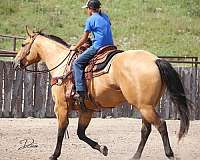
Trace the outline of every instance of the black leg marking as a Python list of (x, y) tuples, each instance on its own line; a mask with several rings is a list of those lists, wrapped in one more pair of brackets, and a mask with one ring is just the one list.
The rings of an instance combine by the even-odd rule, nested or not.
[(173, 158), (174, 156), (173, 152), (170, 145), (168, 134), (166, 123), (164, 120), (161, 120), (161, 124), (159, 128), (158, 129), (159, 132), (162, 138), (163, 143), (166, 156), (169, 158)]
[(90, 111), (86, 112), (81, 112), (80, 114), (79, 121), (78, 125), (77, 134), (80, 140), (84, 141), (85, 142), (90, 145), (93, 149), (95, 149), (99, 151), (105, 156), (107, 156), (108, 152), (108, 150), (106, 146), (102, 146), (100, 145), (96, 142), (89, 138), (85, 135), (85, 131), (89, 124), (92, 116), (92, 112), (88, 112)]
[(58, 160), (56, 159), (60, 156), (61, 152), (63, 138), (66, 130), (66, 126), (65, 128), (59, 128), (58, 131), (57, 144), (55, 150), (53, 154), (49, 159), (50, 160)]
[(140, 159), (141, 155), (147, 140), (151, 132), (151, 124), (147, 122), (147, 121), (143, 119), (142, 122), (141, 136), (141, 140), (137, 150), (133, 158), (134, 159)]
[(80, 140), (81, 140), (85, 142), (91, 146), (91, 147), (95, 149), (95, 146), (99, 144), (98, 143), (92, 140), (85, 135), (86, 126), (79, 125), (78, 127), (77, 134)]

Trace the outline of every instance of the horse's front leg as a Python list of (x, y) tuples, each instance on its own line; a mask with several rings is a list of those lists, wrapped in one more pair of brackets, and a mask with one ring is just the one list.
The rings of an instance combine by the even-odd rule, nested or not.
[(107, 156), (108, 152), (108, 150), (106, 146), (102, 146), (100, 145), (96, 142), (89, 138), (85, 135), (85, 131), (89, 124), (92, 117), (92, 113), (94, 112), (86, 111), (88, 112), (81, 112), (79, 118), (78, 127), (77, 134), (80, 140), (84, 141), (85, 142), (90, 145), (93, 149), (95, 149), (99, 151), (105, 156)]
[(53, 154), (49, 159), (50, 160), (58, 160), (56, 159), (60, 156), (61, 152), (62, 143), (65, 132), (67, 127), (69, 123), (68, 117), (68, 113), (66, 107), (67, 106), (55, 106), (55, 110), (58, 122), (58, 127), (57, 142), (55, 150)]

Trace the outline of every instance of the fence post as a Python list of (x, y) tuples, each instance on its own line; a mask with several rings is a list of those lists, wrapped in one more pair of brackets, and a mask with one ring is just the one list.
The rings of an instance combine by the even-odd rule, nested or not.
[(196, 120), (200, 120), (200, 68), (199, 67), (198, 72), (197, 76), (198, 74), (197, 79), (197, 91), (196, 100), (196, 104), (195, 105), (196, 109), (195, 114), (196, 112), (195, 118)]
[(15, 36), (13, 39), (13, 51), (16, 51), (16, 42), (17, 38)]
[(3, 109), (3, 95), (2, 93), (3, 89), (3, 63), (4, 62), (0, 61), (0, 119), (2, 117)]
[(16, 71), (16, 76), (15, 80), (13, 80), (12, 96), (11, 103), (11, 117), (17, 118), (21, 118), (23, 117), (22, 110), (22, 105), (23, 89), (23, 73), (20, 69), (20, 71)]
[(49, 118), (55, 117), (54, 108), (54, 102), (52, 97), (51, 88), (50, 82), (51, 78), (51, 76), (49, 73), (49, 79), (48, 77), (49, 81), (47, 88), (48, 87), (47, 99), (46, 106), (46, 117)]
[(11, 99), (12, 90), (14, 75), (14, 70), (12, 66), (12, 63), (10, 62), (4, 62), (4, 109), (3, 116), (6, 117), (10, 117), (10, 113)]
[[(33, 108), (34, 110), (33, 105), (34, 101), (33, 100), (34, 82), (34, 77), (35, 73), (24, 72), (24, 117), (32, 117), (33, 115), (33, 111), (34, 113)], [(27, 69), (32, 70), (33, 70), (35, 65), (31, 65), (27, 67)]]
[[(34, 112), (34, 116), (38, 118), (44, 118), (46, 113), (46, 107), (45, 103), (46, 103), (47, 85), (47, 81), (48, 75), (47, 73), (41, 73), (43, 74), (38, 73), (37, 76), (36, 82), (35, 93), (34, 98), (35, 96), (34, 109), (35, 109)], [(38, 63), (38, 70), (42, 70), (46, 69), (46, 65), (43, 63)]]

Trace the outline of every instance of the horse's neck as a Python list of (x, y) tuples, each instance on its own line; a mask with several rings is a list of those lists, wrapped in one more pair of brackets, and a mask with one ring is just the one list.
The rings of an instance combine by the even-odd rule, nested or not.
[(60, 65), (59, 65), (66, 57), (69, 53), (69, 49), (61, 44), (58, 43), (53, 41), (46, 38), (42, 38), (39, 43), (40, 45), (38, 54), (39, 53), (40, 55), (42, 60), (46, 63), (47, 67), (49, 70), (57, 66), (58, 66), (57, 68), (51, 71), (51, 76), (53, 77), (57, 77), (62, 76), (65, 72), (66, 65), (67, 63), (67, 59)]

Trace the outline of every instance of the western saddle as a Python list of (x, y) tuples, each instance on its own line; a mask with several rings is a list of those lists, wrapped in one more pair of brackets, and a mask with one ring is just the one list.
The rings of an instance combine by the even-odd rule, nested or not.
[[(94, 77), (97, 77), (106, 73), (108, 73), (108, 72), (110, 68), (113, 56), (124, 51), (120, 50), (117, 50), (117, 47), (113, 45), (109, 45), (103, 47), (98, 50), (96, 55), (91, 59), (85, 69), (85, 80), (89, 81), (90, 80)], [(66, 97), (67, 98), (72, 98), (74, 94), (73, 85), (74, 87), (74, 80), (72, 74), (72, 65), (74, 61), (78, 56), (80, 54), (86, 50), (90, 45), (87, 43), (80, 47), (80, 48), (77, 55), (77, 52), (73, 52), (70, 56), (70, 57), (68, 61), (66, 69), (69, 71), (64, 75), (61, 77), (52, 77), (51, 82), (51, 86), (56, 85), (60, 85), (65, 82), (67, 86)]]

